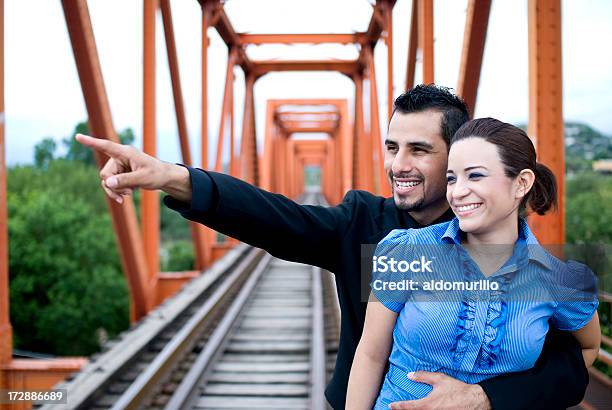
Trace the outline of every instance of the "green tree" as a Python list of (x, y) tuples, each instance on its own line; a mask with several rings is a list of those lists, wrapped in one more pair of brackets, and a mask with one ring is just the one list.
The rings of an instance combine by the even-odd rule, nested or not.
[(163, 205), (163, 198), (164, 194), (160, 195), (160, 222), (161, 240), (173, 242), (173, 241), (180, 240), (189, 241), (191, 238), (191, 233), (189, 227), (188, 221), (176, 212)]
[(168, 250), (168, 254), (162, 263), (162, 271), (184, 271), (193, 269), (195, 258), (194, 256), (193, 245), (191, 241), (178, 240), (171, 243)]
[[(583, 172), (568, 177), (566, 183), (565, 207), (566, 231), (566, 241), (569, 245), (565, 256), (570, 259), (575, 259), (584, 262), (598, 274), (598, 289), (612, 293), (612, 209), (609, 205), (612, 201), (612, 177), (591, 172)], [(610, 322), (610, 304), (602, 300), (598, 309), (603, 334), (610, 337)], [(612, 368), (603, 362), (597, 360), (594, 366), (608, 375), (612, 377)]]
[(49, 163), (54, 159), (54, 154), (57, 146), (55, 141), (52, 137), (47, 137), (34, 146), (35, 153), (34, 156), (35, 161), (35, 165), (40, 168), (44, 168), (48, 167)]
[(11, 320), (15, 335), (15, 347), (24, 349), (63, 355), (87, 355), (99, 350), (98, 335), (102, 331), (112, 336), (129, 326), (129, 302), (126, 282), (121, 270), (110, 219), (99, 183), (96, 168), (77, 162), (57, 160), (50, 162), (47, 170), (31, 167), (16, 167), (8, 171), (9, 255)]
[(571, 244), (612, 243), (612, 207), (604, 205), (612, 203), (612, 177), (589, 172), (576, 175), (568, 179), (566, 183), (566, 241)]

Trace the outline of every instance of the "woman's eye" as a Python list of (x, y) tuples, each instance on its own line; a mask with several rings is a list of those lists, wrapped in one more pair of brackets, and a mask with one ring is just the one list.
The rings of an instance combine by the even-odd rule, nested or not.
[(447, 184), (450, 184), (455, 182), (456, 178), (453, 176), (447, 176)]
[(479, 179), (483, 177), (484, 177), (484, 175), (479, 173), (471, 173), (470, 175), (469, 173), (469, 178), (472, 179)]

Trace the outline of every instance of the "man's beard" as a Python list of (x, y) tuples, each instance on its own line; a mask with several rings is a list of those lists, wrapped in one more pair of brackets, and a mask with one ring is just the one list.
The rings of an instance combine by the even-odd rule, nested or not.
[(397, 208), (403, 211), (411, 212), (412, 211), (421, 211), (425, 202), (425, 198), (423, 197), (422, 197), (415, 202), (411, 203), (408, 203), (406, 199), (401, 199), (401, 198), (398, 200), (394, 192), (394, 201), (396, 205)]
[[(393, 175), (394, 174), (390, 173), (388, 175), (391, 185), (394, 202), (397, 208), (403, 211), (409, 212), (414, 211), (420, 211), (423, 209), (425, 202), (425, 198), (424, 196), (412, 203), (408, 203), (406, 199), (399, 198), (399, 200), (395, 195), (395, 185)], [(403, 178), (416, 177), (421, 179), (421, 184), (424, 184), (424, 181), (421, 175), (405, 175)]]

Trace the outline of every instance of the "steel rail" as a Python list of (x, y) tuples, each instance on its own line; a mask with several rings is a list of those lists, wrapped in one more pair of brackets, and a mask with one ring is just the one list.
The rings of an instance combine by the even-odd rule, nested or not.
[[(173, 369), (179, 359), (191, 350), (203, 332), (204, 328), (210, 324), (211, 318), (223, 304), (230, 290), (241, 284), (241, 279), (255, 269), (257, 273), (260, 269), (263, 254), (262, 250), (253, 248), (253, 250), (215, 291), (211, 297), (203, 304), (187, 323), (164, 348), (149, 365), (121, 396), (113, 406), (111, 410), (118, 410), (135, 409), (143, 406), (159, 384)], [(266, 255), (265, 260), (270, 260)]]
[(311, 385), (310, 404), (312, 410), (324, 409), (326, 405), (326, 401), (324, 393), (326, 384), (326, 353), (324, 323), (324, 314), (323, 289), (321, 279), (322, 273), (322, 269), (318, 267), (312, 267), (312, 330), (310, 359), (311, 363), (310, 375), (311, 379)]
[(272, 258), (268, 253), (261, 260), (241, 289), (238, 295), (211, 336), (206, 346), (200, 353), (181, 383), (180, 384), (165, 407), (166, 410), (173, 410), (187, 408), (191, 402), (195, 400), (198, 394), (198, 387), (207, 381), (212, 369), (212, 365), (223, 352), (223, 348), (227, 345), (231, 332), (238, 318), (263, 272), (264, 272)]
[[(83, 369), (55, 387), (67, 389), (68, 395), (68, 401), (65, 406), (66, 409), (82, 409), (89, 408), (105, 394), (105, 390), (126, 373), (148, 352), (155, 343), (164, 343), (168, 333), (172, 331), (173, 326), (187, 318), (208, 293), (214, 293), (215, 288), (221, 284), (254, 250), (247, 245), (238, 245), (177, 293), (165, 301), (148, 315), (129, 329), (104, 345), (102, 352), (94, 355), (91, 360)], [(55, 406), (48, 404), (39, 408), (46, 410), (53, 410)]]

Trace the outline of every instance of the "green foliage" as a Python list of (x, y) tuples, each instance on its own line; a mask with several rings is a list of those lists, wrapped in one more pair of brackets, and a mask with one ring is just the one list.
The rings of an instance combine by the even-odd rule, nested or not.
[(164, 195), (160, 195), (160, 224), (161, 240), (170, 242), (178, 240), (189, 241), (191, 237), (188, 221), (182, 217), (179, 213), (174, 211), (163, 205), (162, 199)]
[(112, 336), (129, 326), (129, 304), (127, 288), (120, 266), (110, 219), (98, 181), (97, 170), (84, 164), (62, 160), (50, 161), (48, 170), (31, 167), (16, 167), (8, 171), (9, 255), (11, 320), (14, 330), (16, 348), (63, 355), (88, 355), (99, 349), (98, 334), (101, 330)]
[(565, 135), (566, 155), (585, 158), (589, 160), (595, 160), (607, 158), (612, 158), (612, 138), (599, 132), (586, 124), (573, 122), (569, 122), (565, 124)]
[(170, 243), (168, 250), (168, 255), (162, 266), (162, 271), (184, 271), (193, 269), (195, 259), (194, 255), (193, 244), (189, 241), (182, 240)]
[[(581, 244), (581, 247), (572, 247), (566, 256), (586, 262), (598, 275), (600, 291), (612, 292), (612, 231), (612, 209), (609, 205), (612, 201), (612, 177), (591, 172), (585, 172), (567, 177), (566, 184), (566, 243), (571, 244)], [(598, 308), (602, 333), (609, 337), (612, 324), (612, 318), (610, 318), (610, 304), (603, 302)], [(594, 367), (612, 377), (612, 368), (605, 363), (597, 360)], [(577, 253), (580, 257), (576, 258)]]
[(49, 164), (53, 159), (56, 148), (56, 143), (54, 139), (50, 137), (47, 137), (34, 146), (35, 153), (35, 165), (40, 168), (47, 168)]
[(40, 191), (58, 192), (63, 196), (73, 196), (83, 200), (87, 200), (88, 205), (92, 207), (94, 214), (109, 213), (100, 185), (97, 168), (92, 167), (78, 162), (73, 162), (62, 159), (57, 159), (50, 162), (46, 170), (28, 166), (18, 166), (9, 170), (8, 187), (9, 193), (17, 194), (26, 197)]
[(95, 164), (95, 158), (92, 150), (83, 146), (76, 141), (74, 137), (77, 133), (85, 134), (89, 134), (88, 122), (81, 122), (76, 125), (73, 134), (63, 139), (63, 143), (67, 149), (67, 153), (64, 159), (71, 161), (75, 161), (94, 166)]
[(567, 179), (566, 184), (566, 242), (572, 244), (612, 243), (612, 207), (606, 205), (612, 204), (612, 177), (589, 172), (576, 175)]
[[(112, 337), (129, 326), (129, 296), (126, 281), (121, 268), (106, 199), (99, 183), (98, 171), (92, 151), (75, 141), (74, 134), (79, 133), (89, 134), (87, 122), (80, 122), (72, 134), (62, 140), (66, 150), (66, 155), (57, 159), (55, 139), (48, 137), (35, 146), (35, 166), (17, 166), (8, 170), (10, 302), (15, 348), (61, 355), (88, 355), (98, 350), (102, 335)], [(161, 211), (162, 236), (172, 241), (167, 257), (161, 263), (168, 270), (192, 270), (194, 256), (189, 241), (190, 235), (187, 223), (177, 214), (162, 206)], [(122, 144), (132, 144), (135, 138), (132, 129), (126, 129), (118, 134)], [(138, 218), (139, 212), (140, 194), (137, 190), (133, 195)]]

